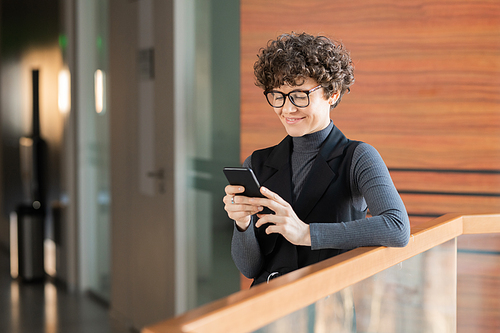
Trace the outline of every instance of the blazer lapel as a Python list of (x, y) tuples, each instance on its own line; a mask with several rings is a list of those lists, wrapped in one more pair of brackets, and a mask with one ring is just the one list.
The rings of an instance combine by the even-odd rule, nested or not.
[(291, 172), (290, 163), (289, 164), (292, 146), (292, 137), (287, 136), (273, 151), (265, 163), (265, 167), (259, 180), (262, 186), (268, 187), (271, 190), (279, 195), (285, 200), (290, 203), (292, 202)]
[(294, 207), (297, 216), (304, 222), (311, 211), (323, 195), (332, 182), (337, 180), (338, 172), (331, 161), (343, 155), (345, 146), (349, 141), (338, 128), (334, 127), (321, 148), (315, 160), (301, 192)]
[[(259, 174), (259, 182), (263, 185), (279, 195), (290, 204), (292, 196), (290, 160), (292, 138), (288, 136), (273, 149), (273, 151), (266, 161), (262, 170)], [(267, 224), (255, 229), (259, 239), (261, 250), (265, 256), (266, 255), (270, 254), (273, 250), (278, 239), (283, 236), (276, 233), (266, 234), (265, 231), (269, 224)]]

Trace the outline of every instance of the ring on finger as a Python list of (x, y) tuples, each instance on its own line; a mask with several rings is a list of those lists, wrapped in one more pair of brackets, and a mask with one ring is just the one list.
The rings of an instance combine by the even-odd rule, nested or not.
[(231, 199), (231, 204), (235, 204), (234, 198), (235, 198), (234, 194)]

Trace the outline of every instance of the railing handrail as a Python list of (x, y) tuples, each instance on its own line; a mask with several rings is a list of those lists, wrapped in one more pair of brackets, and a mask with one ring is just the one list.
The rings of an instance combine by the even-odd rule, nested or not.
[(243, 290), (178, 316), (143, 329), (142, 333), (201, 332), (251, 332), (295, 311), (307, 306), (327, 296), (335, 293), (405, 260), (461, 235), (467, 234), (500, 233), (500, 214), (465, 215), (457, 214), (448, 214), (425, 223), (412, 227), (410, 241), (405, 248), (372, 247), (362, 247), (287, 274), (273, 280), (268, 284), (262, 284), (247, 290)]

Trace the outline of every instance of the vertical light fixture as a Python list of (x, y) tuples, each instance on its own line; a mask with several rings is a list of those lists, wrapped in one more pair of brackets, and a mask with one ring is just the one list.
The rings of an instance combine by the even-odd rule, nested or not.
[(66, 67), (59, 72), (58, 79), (58, 104), (59, 110), (61, 114), (66, 114), (69, 112), (71, 105), (71, 77), (69, 69)]
[(94, 76), (94, 82), (95, 104), (95, 108), (97, 113), (102, 115), (105, 111), (105, 74), (102, 70), (98, 69), (95, 73)]
[(11, 274), (12, 278), (16, 279), (19, 275), (19, 271), (18, 242), (19, 235), (18, 234), (17, 222), (18, 218), (16, 213), (12, 212), (10, 215), (10, 254)]
[(57, 258), (56, 257), (56, 245), (53, 239), (45, 239), (44, 242), (44, 267), (46, 274), (47, 274), (52, 277), (56, 277), (57, 273), (56, 262)]

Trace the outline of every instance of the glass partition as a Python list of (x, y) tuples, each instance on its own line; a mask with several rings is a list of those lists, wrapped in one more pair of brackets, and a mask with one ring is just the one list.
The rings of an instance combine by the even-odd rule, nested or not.
[(106, 105), (106, 74), (108, 70), (107, 29), (107, 17), (108, 1), (86, 0), (80, 0), (76, 2), (77, 8), (77, 56), (78, 62), (76, 75), (77, 79), (76, 85), (78, 90), (77, 110), (78, 156), (78, 181), (79, 231), (80, 237), (79, 248), (81, 264), (80, 273), (80, 286), (82, 290), (88, 290), (105, 301), (110, 301), (110, 209), (109, 130), (109, 115)]
[(457, 247), (458, 258), (457, 273), (458, 278), (457, 287), (457, 325), (460, 332), (498, 332), (500, 325), (500, 234), (476, 234), (474, 235), (463, 235), (458, 238)]
[(390, 333), (405, 332), (409, 333), (432, 332), (456, 332), (457, 306), (457, 240), (453, 239), (398, 264), (362, 281), (357, 283), (255, 331), (259, 333), (298, 332), (337, 332)]
[(189, 64), (189, 71), (185, 79), (190, 88), (186, 90), (186, 139), (185, 144), (187, 184), (186, 230), (189, 239), (186, 243), (188, 300), (187, 308), (191, 309), (236, 292), (239, 288), (239, 273), (230, 257), (230, 247), (233, 225), (224, 210), (222, 200), (227, 182), (222, 172), (223, 166), (240, 166), (239, 155), (239, 2), (190, 0), (183, 3), (190, 16), (185, 19), (183, 29), (188, 37), (184, 41), (188, 56), (184, 61)]

